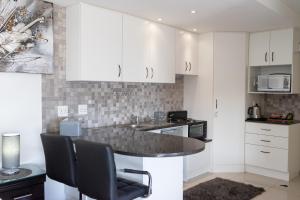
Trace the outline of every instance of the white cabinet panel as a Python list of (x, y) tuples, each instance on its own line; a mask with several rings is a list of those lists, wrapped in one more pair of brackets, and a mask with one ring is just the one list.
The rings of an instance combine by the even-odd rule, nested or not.
[(246, 135), (245, 140), (246, 144), (251, 144), (264, 146), (271, 147), (286, 149), (288, 149), (288, 138), (286, 138), (271, 136), (266, 135), (252, 134), (246, 133)]
[(198, 75), (198, 56), (199, 48), (198, 43), (199, 37), (198, 35), (187, 32), (181, 30), (177, 30), (176, 35), (176, 73), (179, 74), (194, 75)]
[(252, 33), (250, 34), (249, 53), (249, 65), (252, 66), (261, 66), (268, 65), (270, 56), (269, 52), (270, 36), (270, 32), (261, 32), (257, 33)]
[(270, 44), (270, 64), (273, 65), (279, 65), (292, 64), (293, 62), (293, 29), (285, 29), (283, 30), (271, 31)]
[(205, 144), (205, 150), (199, 153), (187, 156), (184, 159), (184, 181), (188, 181), (188, 180), (198, 176), (206, 173), (210, 171), (211, 169), (211, 164), (210, 166), (211, 160), (211, 148), (212, 144), (211, 142)]
[[(74, 59), (78, 55), (80, 58), (79, 62), (73, 64), (72, 66), (68, 65), (72, 61), (67, 61), (67, 80), (109, 81), (120, 81), (122, 77), (122, 15), (119, 13), (99, 8), (91, 5), (81, 3), (67, 8), (67, 51), (72, 51), (73, 53), (67, 53), (67, 60)], [(74, 43), (79, 43), (76, 49), (71, 49), (73, 44)], [(68, 73), (73, 70), (78, 72), (76, 73)], [(79, 32), (74, 35), (71, 34), (75, 32)]]
[(142, 82), (175, 83), (175, 29), (164, 25), (151, 22), (151, 23), (144, 20), (83, 3), (80, 3), (67, 8), (67, 81), (113, 81)]
[(250, 133), (266, 135), (270, 135), (280, 137), (288, 137), (289, 131), (289, 126), (279, 125), (270, 124), (258, 123), (248, 123), (250, 122), (246, 123), (246, 133)]
[(276, 170), (284, 172), (288, 172), (288, 150), (273, 148), (254, 145), (246, 144), (245, 147), (246, 156), (245, 161), (247, 165), (259, 166), (260, 167), (268, 169)]
[(150, 26), (148, 21), (138, 18), (126, 15), (124, 15), (123, 18), (123, 60), (124, 66), (123, 77), (123, 81), (132, 82), (146, 82), (150, 76), (149, 72), (146, 71), (149, 70), (151, 63), (149, 45), (150, 47), (150, 34), (149, 32)]
[(191, 50), (191, 56), (189, 66), (190, 64), (190, 72), (188, 72), (192, 75), (198, 75), (199, 73), (199, 56), (198, 58), (199, 50), (199, 35), (193, 34), (191, 34), (190, 46)]
[(161, 24), (150, 23), (150, 42), (151, 60), (151, 64), (149, 70), (150, 82), (167, 83), (175, 83), (175, 29)]
[(214, 96), (215, 100), (214, 102), (215, 112), (213, 132), (214, 148), (214, 165), (216, 171), (232, 170), (234, 169), (242, 171), (244, 166), (244, 136), (245, 98), (245, 90), (246, 86), (245, 81), (247, 53), (246, 49), (247, 33), (214, 33)]

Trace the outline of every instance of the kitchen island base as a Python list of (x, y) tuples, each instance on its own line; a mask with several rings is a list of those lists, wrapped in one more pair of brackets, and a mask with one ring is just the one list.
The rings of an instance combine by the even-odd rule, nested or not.
[[(147, 198), (147, 200), (160, 200), (164, 199), (181, 200), (183, 199), (183, 156), (175, 157), (134, 157), (115, 154), (116, 167), (118, 172), (118, 175), (147, 185), (148, 184), (148, 180), (147, 176), (143, 176), (137, 175), (127, 174), (120, 172), (119, 173), (120, 169), (129, 168), (133, 169), (144, 170), (150, 172), (152, 177), (152, 195)], [(141, 200), (144, 198), (139, 198), (137, 199)]]

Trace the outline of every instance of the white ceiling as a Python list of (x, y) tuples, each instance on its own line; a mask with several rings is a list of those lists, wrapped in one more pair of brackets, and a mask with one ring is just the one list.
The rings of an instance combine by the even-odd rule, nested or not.
[[(137, 16), (152, 20), (157, 20), (158, 17), (163, 19), (162, 23), (163, 23), (189, 30), (197, 28), (199, 32), (220, 31), (257, 31), (295, 26), (299, 26), (300, 22), (300, 0), (83, 0), (81, 1), (93, 4), (103, 7), (127, 13)], [(66, 6), (78, 2), (80, 0), (48, 0)], [(193, 15), (189, 12), (196, 9), (197, 13)]]

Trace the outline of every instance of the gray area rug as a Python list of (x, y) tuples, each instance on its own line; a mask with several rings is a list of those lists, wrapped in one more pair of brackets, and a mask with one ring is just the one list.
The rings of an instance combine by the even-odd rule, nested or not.
[(196, 186), (185, 191), (184, 192), (184, 200), (249, 200), (261, 194), (265, 191), (264, 188), (260, 188), (249, 185), (228, 180), (219, 178), (215, 178), (215, 179), (202, 183)]

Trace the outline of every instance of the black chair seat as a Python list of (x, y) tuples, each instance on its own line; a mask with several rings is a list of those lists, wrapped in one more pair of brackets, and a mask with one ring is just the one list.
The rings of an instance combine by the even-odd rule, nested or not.
[(123, 200), (134, 199), (146, 195), (148, 191), (148, 187), (142, 184), (125, 179), (121, 178), (117, 178), (117, 180), (118, 200)]

